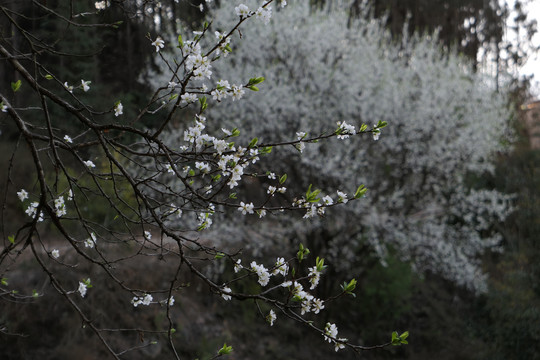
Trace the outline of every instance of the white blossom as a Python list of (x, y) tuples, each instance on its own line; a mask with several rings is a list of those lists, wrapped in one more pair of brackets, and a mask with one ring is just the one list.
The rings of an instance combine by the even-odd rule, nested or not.
[(227, 295), (233, 292), (232, 291), (229, 287), (224, 287), (220, 290), (222, 290), (222, 294), (221, 295), (224, 300), (228, 301), (232, 299), (231, 295)]
[(79, 282), (78, 291), (80, 295), (80, 296), (84, 298), (86, 296), (88, 288), (90, 283), (90, 279), (89, 278), (83, 282)]
[(242, 212), (243, 215), (249, 214), (253, 214), (254, 212), (254, 207), (253, 203), (245, 204), (247, 203), (241, 202), (239, 208), (238, 206), (238, 210)]
[(123, 114), (123, 106), (121, 102), (119, 102), (115, 105), (114, 109), (115, 115), (117, 118), (118, 116)]
[(251, 270), (255, 272), (256, 273), (258, 277), (258, 281), (261, 286), (266, 286), (268, 283), (270, 279), (271, 275), (268, 270), (262, 265), (258, 264), (254, 261), (250, 263), (251, 269)]
[(243, 266), (241, 264), (241, 259), (239, 259), (235, 262), (234, 267), (234, 272), (236, 273), (240, 272), (243, 268)]
[(27, 199), (28, 199), (28, 193), (25, 189), (21, 189), (18, 193), (17, 191), (17, 195), (21, 202)]
[(85, 93), (86, 92), (90, 90), (90, 86), (88, 85), (92, 82), (90, 81), (85, 81), (81, 79), (81, 85)]
[(266, 318), (270, 325), (271, 326), (273, 326), (274, 323), (277, 318), (277, 317), (274, 311), (271, 309), (269, 312), (268, 316)]
[(138, 307), (138, 305), (143, 305), (147, 306), (150, 305), (153, 299), (152, 295), (148, 294), (144, 294), (143, 296), (136, 296), (132, 298), (131, 302), (134, 307)]
[(159, 52), (160, 50), (160, 49), (164, 48), (164, 41), (161, 37), (157, 37), (155, 41), (152, 42), (152, 46), (155, 46), (156, 52)]
[(97, 238), (95, 234), (95, 233), (92, 232), (90, 238), (88, 238), (84, 241), (85, 247), (90, 248), (94, 248), (97, 242)]
[(97, 10), (102, 10), (106, 9), (107, 5), (107, 2), (105, 1), (96, 1), (94, 5)]
[(249, 9), (245, 4), (241, 4), (236, 7), (235, 6), (235, 11), (236, 15), (241, 17), (245, 17), (249, 15)]

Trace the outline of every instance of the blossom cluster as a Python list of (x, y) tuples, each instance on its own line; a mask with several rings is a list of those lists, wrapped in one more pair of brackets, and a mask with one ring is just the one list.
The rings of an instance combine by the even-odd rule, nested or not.
[[(141, 296), (136, 296), (132, 298), (131, 302), (134, 307), (138, 307), (138, 305), (143, 305), (147, 306), (150, 305), (153, 299), (152, 295), (149, 294), (145, 294)], [(174, 299), (173, 302), (174, 304)]]

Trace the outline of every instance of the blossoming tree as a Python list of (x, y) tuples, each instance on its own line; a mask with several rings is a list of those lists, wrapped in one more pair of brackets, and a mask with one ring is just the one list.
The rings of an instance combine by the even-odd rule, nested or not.
[[(282, 143), (288, 139), (284, 134), (296, 133), (296, 141), (289, 141), (288, 148), (277, 151), (272, 160), (278, 173), (288, 173), (292, 181), (287, 194), (282, 195), (274, 183), (261, 180), (268, 194), (304, 209), (304, 216), (312, 221), (300, 222), (295, 218), (281, 219), (279, 225), (273, 224), (265, 228), (265, 240), (251, 246), (261, 249), (294, 237), (313, 238), (317, 232), (325, 232), (324, 248), (335, 267), (347, 273), (357, 273), (364, 245), (369, 244), (383, 262), (390, 251), (420, 272), (433, 272), (471, 290), (483, 292), (487, 284), (478, 259), (486, 249), (498, 251), (501, 237), (496, 227), (509, 213), (511, 197), (498, 192), (474, 188), (470, 179), (491, 171), (490, 158), (502, 149), (508, 134), (506, 124), (509, 117), (504, 94), (497, 92), (487, 76), (475, 72), (466, 59), (456, 54), (441, 55), (436, 36), (405, 37), (401, 43), (395, 43), (380, 21), (360, 19), (349, 23), (347, 11), (334, 4), (334, 11), (313, 12), (306, 3), (293, 3), (289, 9), (270, 21), (261, 16), (263, 21), (253, 23), (242, 32), (243, 41), (235, 45), (235, 60), (217, 63), (213, 75), (220, 79), (221, 87), (211, 92), (212, 98), (228, 105), (211, 107), (208, 112), (212, 118), (231, 119), (232, 127), (243, 128), (246, 140), (256, 136), (265, 143)], [(324, 189), (319, 202), (327, 206), (348, 201), (344, 190), (351, 191), (351, 178), (371, 188), (363, 200), (323, 215), (325, 208), (311, 202), (306, 206), (306, 197), (318, 198), (319, 193), (313, 195), (313, 188)], [(259, 69), (266, 78), (264, 90), (237, 102), (234, 88), (228, 81), (238, 81)], [(253, 236), (238, 218), (219, 224), (215, 231), (241, 241)], [(233, 17), (233, 5), (227, 2), (217, 11), (214, 26), (220, 28)], [(337, 127), (336, 136), (322, 143), (312, 144), (326, 135), (332, 126)], [(371, 130), (373, 140), (351, 135)], [(178, 139), (182, 130), (170, 132), (169, 139)], [(306, 196), (293, 199), (298, 191), (307, 191)], [(380, 124), (392, 125), (381, 131)]]
[[(245, 23), (260, 21), (264, 26), (271, 23), (273, 7), (280, 10), (280, 16), (286, 14), (286, 1), (267, 0), (251, 4), (237, 4), (221, 19), (201, 25), (199, 31), (176, 34), (173, 42), (164, 34), (148, 38), (148, 52), (155, 52), (166, 69), (166, 79), (157, 84), (147, 102), (134, 109), (125, 109), (123, 98), (113, 98), (105, 109), (86, 102), (85, 94), (93, 91), (92, 79), (64, 79), (42, 59), (74, 55), (54, 50), (61, 37), (50, 42), (33, 34), (21, 19), (27, 15), (0, 4), (3, 18), (19, 36), (11, 38), (1, 35), (0, 50), (2, 60), (14, 73), (9, 92), (0, 93), (1, 116), (17, 128), (19, 139), (9, 165), (6, 197), (16, 198), (26, 215), (26, 222), (18, 224), (3, 223), (4, 236), (0, 250), (0, 296), (1, 300), (24, 304), (38, 302), (55, 291), (79, 318), (83, 328), (93, 333), (110, 357), (120, 359), (154, 343), (124, 343), (114, 340), (119, 332), (137, 333), (142, 341), (148, 333), (161, 335), (173, 358), (178, 358), (174, 305), (194, 281), (224, 301), (253, 300), (263, 320), (271, 326), (282, 317), (302, 324), (330, 343), (336, 351), (347, 347), (356, 352), (393, 345), (407, 344), (408, 332), (394, 332), (387, 342), (373, 346), (360, 345), (339, 334), (335, 322), (318, 320), (318, 315), (340, 296), (353, 294), (357, 281), (349, 276), (333, 296), (323, 299), (317, 295), (317, 287), (327, 265), (323, 258), (310, 255), (310, 250), (300, 243), (294, 253), (284, 253), (263, 263), (244, 257), (239, 248), (235, 250), (214, 239), (214, 219), (226, 220), (228, 214), (255, 221), (268, 216), (279, 220), (287, 216), (281, 213), (299, 212), (309, 218), (333, 211), (340, 206), (362, 202), (367, 189), (361, 184), (345, 188), (337, 187), (325, 194), (310, 185), (297, 194), (294, 202), (274, 202), (274, 194), (290, 194), (288, 174), (263, 159), (272, 157), (279, 149), (291, 147), (307, 153), (312, 143), (357, 138), (365, 142), (377, 137), (388, 122), (374, 119), (363, 114), (334, 113), (332, 122), (323, 124), (304, 119), (301, 128), (279, 127), (273, 129), (280, 137), (266, 136), (264, 127), (258, 137), (250, 126), (245, 126), (250, 138), (239, 136), (245, 129), (232, 126), (236, 118), (207, 116), (212, 108), (227, 105), (218, 103), (229, 97), (235, 104), (250, 98), (266, 80), (256, 68), (251, 75), (236, 77), (233, 83), (215, 76), (215, 64), (240, 59), (229, 55), (239, 44)], [(99, 23), (99, 15), (116, 5), (114, 1), (100, 1), (76, 13), (72, 2), (67, 13), (61, 13), (36, 0), (30, 5), (43, 18), (60, 22), (73, 31), (90, 27), (117, 28), (119, 22)], [(141, 313), (150, 307), (158, 308), (165, 321), (153, 330), (114, 322), (126, 314)], [(27, 293), (16, 280), (28, 258), (38, 267), (50, 286)], [(22, 149), (29, 152), (33, 167), (26, 170), (29, 187), (14, 183), (9, 176), (19, 165)], [(262, 180), (269, 184), (262, 199), (251, 197), (245, 183)], [(216, 264), (232, 268), (231, 276), (218, 282), (206, 270)], [(139, 272), (145, 264), (155, 272), (156, 280), (151, 284), (141, 284)], [(123, 300), (115, 308), (100, 303), (99, 299), (117, 291)], [(144, 16), (152, 2), (143, 2), (130, 9), (137, 16)], [(237, 290), (246, 282), (256, 283), (256, 290), (247, 292)], [(226, 345), (216, 350), (216, 357), (230, 353), (233, 347)], [(294, 92), (298, 90), (276, 78), (276, 84)], [(0, 328), (3, 335), (17, 335), (6, 325)], [(181, 136), (171, 138), (173, 128), (181, 128)], [(147, 127), (140, 125), (150, 118), (156, 127)], [(68, 121), (74, 123), (77, 131), (66, 130)], [(325, 171), (337, 171), (339, 165), (333, 163)], [(98, 273), (103, 281), (95, 282)]]

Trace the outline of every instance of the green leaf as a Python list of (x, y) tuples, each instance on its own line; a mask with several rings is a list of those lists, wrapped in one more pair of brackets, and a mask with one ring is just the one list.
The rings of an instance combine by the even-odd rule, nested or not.
[(259, 88), (255, 86), (247, 86), (247, 88), (253, 91), (259, 91)]
[(184, 46), (183, 40), (181, 35), (178, 35), (178, 40), (179, 46), (183, 48)]
[(174, 94), (170, 96), (169, 101), (171, 101), (177, 98), (178, 96), (178, 94)]
[(321, 258), (317, 257), (316, 260), (316, 267), (317, 271), (322, 272), (326, 266), (324, 264), (324, 258)]
[(231, 193), (230, 195), (229, 193), (229, 198), (232, 199), (237, 199), (237, 194), (235, 193)]
[(215, 259), (220, 259), (224, 257), (225, 255), (225, 254), (221, 252), (217, 252), (214, 258)]
[(36, 298), (39, 297), (39, 293), (34, 289), (32, 291), (32, 297)]
[(356, 191), (354, 195), (354, 198), (357, 199), (365, 195), (367, 191), (367, 189), (364, 185), (360, 185)]
[(279, 184), (281, 184), (285, 183), (285, 182), (287, 179), (287, 174), (283, 174), (279, 179)]
[(53, 79), (53, 76), (49, 74), (48, 74), (44, 76), (46, 78), (44, 79), (51, 80)]
[(235, 127), (232, 131), (231, 136), (234, 137), (238, 136), (240, 135), (240, 131), (236, 128)]
[(300, 263), (310, 252), (310, 250), (309, 249), (304, 247), (303, 244), (300, 244), (299, 246), (299, 250), (297, 253), (297, 257)]
[(309, 202), (317, 202), (321, 199), (316, 197), (321, 193), (321, 191), (320, 189), (316, 189), (313, 191), (311, 191), (312, 185), (313, 184), (310, 184), (306, 193), (306, 201)]
[(251, 78), (249, 81), (247, 86), (251, 86), (256, 85), (265, 81), (265, 78), (263, 77), (257, 77), (255, 78)]
[(367, 130), (368, 126), (366, 124), (362, 124), (360, 128), (359, 132), (363, 132)]
[(21, 84), (21, 80), (16, 81), (18, 82), (13, 83), (12, 81), (11, 86), (11, 87), (13, 91), (13, 92), (17, 92), (20, 88), (22, 83)]
[(248, 148), (252, 148), (255, 147), (258, 141), (258, 138), (256, 137), (252, 139), (248, 146)]
[(8, 281), (7, 280), (9, 279), (5, 278), (3, 278), (0, 280), (0, 284), (6, 286), (8, 285)]
[(409, 336), (409, 332), (407, 331), (406, 331), (400, 335), (395, 331), (392, 334), (391, 344), (395, 346), (399, 346), (403, 344), (408, 344), (408, 341), (404, 340)]
[(15, 237), (13, 235), (9, 235), (11, 236), (8, 236), (8, 239), (10, 243), (14, 244), (15, 240)]
[(227, 346), (227, 345), (225, 342), (223, 346), (218, 352), (218, 355), (226, 355), (230, 354), (233, 350), (232, 346)]
[(387, 122), (385, 121), (383, 121), (379, 120), (376, 126), (376, 127), (380, 129), (385, 127), (387, 126)]
[(188, 173), (189, 176), (194, 176), (195, 175), (195, 171), (192, 169), (190, 169)]
[(207, 100), (206, 96), (202, 96), (204, 97), (199, 98), (199, 101), (201, 105), (201, 112), (202, 112), (207, 109), (208, 103), (207, 105)]
[(356, 297), (356, 296), (353, 292), (355, 289), (357, 282), (355, 278), (354, 278), (349, 282), (344, 282), (341, 286), (343, 292), (354, 297)]

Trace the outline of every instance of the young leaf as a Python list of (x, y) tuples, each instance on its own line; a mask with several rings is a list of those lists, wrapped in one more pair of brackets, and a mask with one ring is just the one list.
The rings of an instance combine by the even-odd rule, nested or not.
[(200, 98), (199, 97), (199, 101), (201, 105), (201, 111), (202, 113), (205, 109), (206, 111), (207, 106), (208, 106), (207, 102), (207, 98), (204, 96)]
[(11, 86), (11, 87), (13, 91), (13, 92), (17, 92), (20, 88), (22, 83), (21, 84), (21, 80), (16, 81), (18, 82), (13, 83), (12, 81)]
[(365, 195), (367, 191), (367, 189), (364, 185), (360, 185), (356, 191), (354, 197), (356, 199), (357, 199)]
[(230, 354), (233, 350), (232, 346), (227, 346), (225, 342), (223, 346), (218, 352), (218, 355), (225, 355)]
[(251, 78), (249, 81), (247, 86), (250, 87), (248, 86), (256, 85), (263, 82), (266, 79), (263, 77), (258, 77), (254, 78)]
[(385, 121), (379, 120), (376, 126), (376, 127), (380, 129), (385, 127), (387, 126), (387, 122)]

